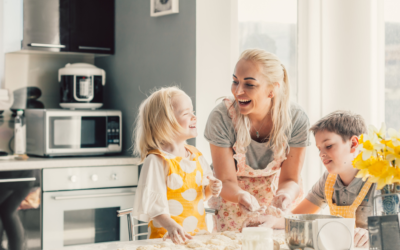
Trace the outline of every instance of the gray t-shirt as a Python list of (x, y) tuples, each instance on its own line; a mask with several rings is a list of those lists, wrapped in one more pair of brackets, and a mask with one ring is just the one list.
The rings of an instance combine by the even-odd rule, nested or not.
[[(359, 178), (354, 178), (351, 183), (346, 187), (341, 180), (339, 174), (333, 187), (334, 191), (332, 198), (332, 202), (338, 206), (350, 206), (354, 201), (358, 195), (365, 183)], [(371, 187), (369, 191), (356, 211), (356, 226), (367, 229), (368, 216), (372, 216), (373, 208), (373, 197), (376, 191), (376, 184), (374, 183)], [(329, 173), (325, 171), (318, 181), (312, 188), (305, 198), (314, 204), (322, 208), (326, 207), (327, 203), (325, 193), (325, 184)]]
[[(208, 142), (214, 145), (225, 148), (232, 147), (236, 141), (236, 134), (235, 129), (224, 102), (222, 102), (216, 106), (209, 116), (206, 126), (204, 135)], [(310, 145), (309, 138), (309, 128), (310, 126), (308, 117), (304, 111), (299, 105), (292, 103), (291, 105), (292, 127), (292, 131), (288, 134), (289, 144), (290, 147), (305, 147)], [(264, 169), (274, 158), (273, 150), (268, 146), (268, 142), (259, 142), (252, 140), (250, 144), (247, 148), (246, 157), (246, 164), (254, 169)]]

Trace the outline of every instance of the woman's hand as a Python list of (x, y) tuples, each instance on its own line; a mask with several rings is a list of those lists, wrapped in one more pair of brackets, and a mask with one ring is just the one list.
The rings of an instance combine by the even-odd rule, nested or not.
[(163, 239), (164, 241), (169, 238), (171, 239), (173, 243), (177, 244), (181, 244), (185, 242), (188, 239), (192, 239), (192, 236), (185, 232), (184, 228), (172, 219), (169, 215), (165, 214), (163, 214), (154, 218), (161, 226), (167, 230), (167, 232), (164, 236)]
[(282, 218), (284, 213), (280, 209), (276, 208), (273, 206), (268, 207), (267, 209), (263, 206), (257, 210), (248, 214), (248, 218), (243, 222), (242, 228), (249, 227), (254, 227), (259, 226), (271, 228), (274, 227), (277, 222), (278, 222), (280, 218)]
[(221, 192), (222, 188), (222, 182), (218, 179), (212, 176), (207, 176), (208, 179), (210, 183), (209, 184), (210, 189), (213, 197), (218, 197)]
[(293, 199), (292, 198), (289, 194), (285, 193), (281, 193), (274, 196), (274, 197), (271, 204), (275, 207), (281, 210), (286, 212), (286, 211), (290, 210)]
[(260, 206), (257, 200), (254, 196), (249, 193), (245, 191), (240, 191), (237, 198), (239, 206), (242, 210), (242, 212), (246, 213), (255, 211), (259, 209), (260, 207)]
[(356, 228), (354, 231), (354, 243), (355, 247), (367, 247), (369, 239), (369, 237), (368, 230), (361, 228)]

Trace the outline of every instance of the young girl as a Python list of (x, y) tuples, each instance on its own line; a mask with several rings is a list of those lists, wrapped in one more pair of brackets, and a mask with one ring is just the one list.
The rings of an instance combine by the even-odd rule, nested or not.
[(222, 184), (220, 180), (214, 178), (210, 167), (200, 152), (195, 147), (185, 144), (186, 140), (197, 136), (196, 120), (191, 99), (181, 90), (176, 87), (167, 87), (154, 92), (140, 106), (135, 128), (135, 153), (140, 155), (143, 165), (141, 171), (133, 209), (133, 217), (141, 221), (149, 222), (150, 238), (160, 238), (167, 234), (174, 243), (181, 243), (202, 230), (206, 230), (204, 201), (212, 196), (218, 196), (222, 188)]

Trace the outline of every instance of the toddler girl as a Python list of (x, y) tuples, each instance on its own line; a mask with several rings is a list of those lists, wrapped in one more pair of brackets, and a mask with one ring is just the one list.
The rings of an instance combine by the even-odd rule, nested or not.
[(159, 238), (168, 235), (174, 243), (181, 243), (197, 233), (206, 229), (204, 202), (212, 196), (218, 196), (222, 188), (221, 181), (213, 177), (212, 170), (200, 152), (194, 147), (186, 144), (186, 140), (197, 136), (196, 120), (191, 99), (183, 91), (176, 87), (167, 87), (154, 92), (140, 106), (135, 128), (135, 153), (139, 155), (143, 164), (141, 171), (133, 209), (133, 217), (141, 221), (149, 222), (149, 238)]

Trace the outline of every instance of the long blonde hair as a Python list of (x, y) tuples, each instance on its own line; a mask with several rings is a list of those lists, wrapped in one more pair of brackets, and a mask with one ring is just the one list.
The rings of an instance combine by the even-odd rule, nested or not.
[(171, 101), (174, 96), (184, 94), (186, 93), (177, 87), (167, 87), (155, 91), (147, 98), (142, 102), (139, 108), (139, 113), (136, 119), (136, 123), (133, 135), (134, 155), (139, 156), (142, 162), (146, 157), (149, 151), (155, 149), (160, 149), (162, 145), (168, 144), (174, 136), (176, 136), (182, 129), (175, 117), (173, 110)]
[[(280, 84), (279, 92), (275, 94), (271, 101), (271, 113), (273, 126), (270, 135), (268, 147), (269, 145), (274, 152), (274, 157), (283, 160), (286, 156), (289, 150), (287, 133), (292, 130), (290, 107), (290, 90), (288, 74), (284, 66), (275, 55), (260, 49), (248, 49), (243, 51), (239, 59), (240, 60), (246, 60), (255, 62), (262, 66), (262, 73), (266, 78), (269, 85), (276, 83)], [(238, 118), (236, 125), (238, 151), (246, 152), (246, 148), (251, 142), (250, 130), (251, 128), (251, 123), (248, 116), (240, 114), (237, 102), (235, 101), (234, 106)]]

